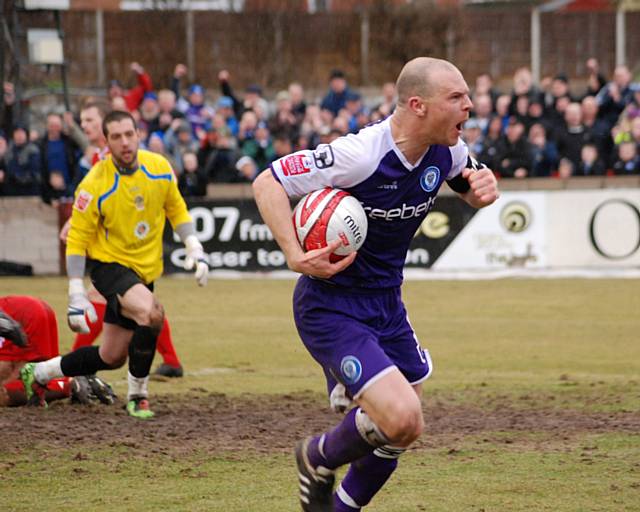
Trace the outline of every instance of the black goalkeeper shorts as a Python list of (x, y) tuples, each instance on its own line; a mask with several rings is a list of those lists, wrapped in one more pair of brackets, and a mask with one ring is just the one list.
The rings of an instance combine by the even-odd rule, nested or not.
[(138, 325), (135, 321), (124, 316), (121, 312), (121, 306), (117, 296), (122, 296), (132, 287), (137, 284), (144, 284), (152, 293), (154, 288), (153, 283), (145, 284), (135, 272), (129, 268), (117, 263), (106, 263), (95, 260), (89, 260), (89, 272), (91, 280), (94, 286), (98, 291), (107, 301), (107, 306), (105, 312), (104, 322), (118, 325), (126, 329), (135, 330)]

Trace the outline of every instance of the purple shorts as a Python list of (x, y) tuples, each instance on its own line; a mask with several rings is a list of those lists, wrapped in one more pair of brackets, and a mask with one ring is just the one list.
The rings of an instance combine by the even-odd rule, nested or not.
[(371, 384), (397, 367), (411, 384), (416, 384), (426, 379), (432, 371), (432, 365), (428, 351), (422, 348), (409, 322), (399, 288), (378, 290), (348, 289), (303, 276), (298, 280), (293, 297), (294, 318), (301, 339), (312, 356), (322, 367), (327, 377), (329, 393), (338, 381), (344, 385), (350, 397), (356, 398)]

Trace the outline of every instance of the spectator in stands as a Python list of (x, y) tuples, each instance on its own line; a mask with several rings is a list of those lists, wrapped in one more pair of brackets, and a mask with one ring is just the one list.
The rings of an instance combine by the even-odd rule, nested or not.
[(307, 105), (304, 98), (304, 89), (300, 83), (296, 82), (293, 82), (289, 84), (287, 91), (289, 94), (289, 100), (291, 103), (291, 109), (296, 118), (296, 123), (299, 127), (305, 117)]
[(505, 94), (498, 97), (495, 104), (496, 115), (500, 118), (502, 125), (502, 131), (504, 131), (509, 122), (511, 108), (512, 98), (511, 96)]
[(483, 138), (483, 148), (479, 159), (495, 172), (494, 173), (499, 174), (498, 167), (498, 155), (503, 135), (503, 123), (501, 117), (495, 114), (491, 119), (488, 126), (487, 131)]
[(505, 134), (501, 139), (498, 145), (496, 157), (498, 164), (498, 173), (504, 178), (524, 178), (528, 176), (530, 172), (532, 163), (532, 158), (530, 145), (525, 136), (525, 128), (523, 123), (517, 117), (512, 116), (509, 121)]
[(573, 176), (574, 172), (574, 164), (567, 158), (561, 158), (558, 166), (558, 170), (555, 176), (561, 179), (568, 179)]
[(611, 163), (611, 158), (606, 158), (605, 155), (613, 155), (613, 140), (609, 129), (604, 121), (598, 117), (598, 104), (594, 96), (585, 96), (581, 103), (582, 119), (582, 123), (589, 135), (588, 137), (596, 146), (599, 154), (606, 165)]
[(365, 111), (361, 95), (355, 91), (351, 91), (346, 98), (344, 110), (348, 125), (348, 133), (357, 133), (362, 127), (368, 123), (368, 117)]
[(580, 159), (581, 149), (587, 142), (591, 142), (590, 135), (582, 123), (582, 109), (580, 103), (572, 103), (566, 107), (565, 118), (565, 127), (559, 131), (557, 141), (558, 151), (561, 158), (567, 158), (572, 162), (574, 169), (578, 166)]
[(476, 120), (479, 127), (483, 133), (486, 133), (493, 111), (493, 103), (491, 97), (488, 93), (475, 94), (473, 101), (473, 116)]
[[(141, 104), (139, 108), (140, 116), (140, 121), (137, 123), (139, 128), (144, 127), (148, 134), (155, 132), (160, 131), (160, 108), (157, 94), (154, 92), (147, 92), (144, 96)], [(145, 143), (148, 141), (148, 137), (144, 138)]]
[(588, 74), (586, 96), (596, 96), (599, 92), (606, 84), (606, 79), (600, 71), (598, 59), (591, 57), (586, 62), (586, 69)]
[(512, 108), (515, 108), (516, 98), (520, 96), (527, 96), (530, 101), (542, 98), (542, 92), (534, 85), (531, 71), (526, 67), (521, 67), (514, 72), (513, 83), (512, 98), (511, 102)]
[(253, 139), (255, 135), (255, 131), (258, 123), (258, 118), (255, 112), (251, 110), (243, 112), (239, 125), (238, 136), (237, 135), (239, 147), (242, 148), (246, 141)]
[(635, 175), (640, 174), (640, 156), (638, 155), (638, 151), (636, 143), (631, 141), (624, 141), (618, 147), (618, 155), (616, 160), (613, 165), (613, 172), (617, 175)]
[(166, 113), (172, 118), (181, 118), (185, 115), (177, 109), (177, 99), (176, 94), (173, 90), (165, 89), (161, 89), (157, 94), (158, 105), (159, 109), (159, 114), (161, 115)]
[(275, 153), (270, 132), (267, 125), (264, 121), (259, 121), (256, 126), (253, 138), (245, 139), (241, 147), (241, 151), (243, 155), (250, 156), (256, 163), (259, 169), (264, 169), (268, 167), (271, 162), (275, 159)]
[(175, 119), (169, 129), (165, 134), (164, 139), (166, 150), (175, 164), (175, 170), (178, 175), (182, 173), (183, 169), (183, 162), (182, 158), (185, 153), (190, 152), (197, 152), (199, 145), (197, 140), (193, 137), (192, 128), (188, 121), (184, 119)]
[(232, 99), (234, 105), (233, 107), (236, 119), (241, 119), (244, 113), (248, 110), (254, 111), (259, 118), (265, 120), (268, 116), (268, 104), (262, 96), (262, 90), (260, 86), (256, 84), (251, 84), (245, 89), (245, 93), (243, 99), (237, 98), (230, 83), (230, 74), (228, 70), (224, 69), (218, 73), (218, 78), (221, 94)]
[(220, 183), (231, 182), (235, 181), (237, 174), (235, 164), (240, 156), (239, 152), (236, 147), (234, 139), (226, 126), (222, 126), (210, 129), (197, 154), (199, 165), (202, 170), (210, 182)]
[(13, 82), (3, 82), (4, 103), (3, 108), (4, 109), (3, 124), (1, 128), (8, 139), (13, 130), (13, 111), (16, 98)]
[[(127, 112), (128, 110), (125, 99), (121, 96), (117, 96), (112, 98), (110, 104), (110, 110), (123, 111)], [(139, 118), (139, 113), (137, 109), (132, 112), (132, 116)]]
[(42, 190), (43, 200), (47, 203), (64, 198), (69, 198), (73, 197), (75, 179), (77, 163), (81, 155), (80, 148), (68, 135), (63, 132), (63, 120), (61, 115), (54, 113), (49, 113), (46, 119), (46, 133), (39, 142), (39, 151), (42, 159), (41, 163), (42, 175)]
[(216, 105), (216, 114), (222, 117), (226, 126), (228, 127), (231, 133), (234, 137), (237, 136), (239, 128), (239, 124), (238, 120), (235, 115), (235, 112), (233, 108), (233, 101), (230, 97), (226, 96), (222, 96), (218, 101)]
[(207, 130), (210, 126), (210, 122), (214, 113), (213, 109), (205, 104), (205, 90), (200, 84), (194, 84), (189, 87), (187, 101), (181, 98), (178, 103), (178, 107), (183, 113), (186, 119), (190, 125), (193, 137), (199, 140), (205, 136)]
[(292, 140), (296, 139), (299, 133), (299, 119), (294, 112), (290, 96), (288, 91), (280, 91), (276, 96), (276, 110), (269, 122), (269, 127), (272, 133), (285, 134)]
[(281, 158), (290, 154), (294, 151), (293, 145), (290, 138), (285, 134), (281, 133), (277, 134), (273, 137), (273, 146), (275, 155), (275, 159)]
[(489, 73), (482, 73), (476, 77), (475, 85), (473, 93), (474, 97), (485, 94), (489, 95), (491, 100), (491, 104), (495, 105), (498, 97), (500, 96), (500, 92), (494, 88), (493, 79)]
[(237, 177), (236, 181), (241, 182), (251, 183), (257, 176), (260, 171), (259, 170), (255, 161), (249, 156), (243, 156), (236, 162), (235, 166), (237, 170)]
[(331, 73), (329, 79), (329, 90), (321, 102), (321, 109), (331, 112), (333, 116), (337, 116), (340, 110), (344, 108), (346, 103), (346, 100), (350, 92), (344, 72), (339, 69), (334, 69)]
[(529, 176), (534, 177), (549, 177), (556, 170), (558, 163), (558, 154), (557, 149), (554, 143), (547, 139), (545, 127), (540, 123), (534, 123), (530, 128), (528, 138), (532, 153), (532, 166)]
[(159, 132), (154, 132), (149, 135), (149, 141), (147, 147), (148, 150), (162, 155), (168, 160), (173, 170), (177, 170), (177, 164), (174, 159), (173, 155), (169, 154), (166, 148), (162, 134)]
[(331, 124), (331, 130), (338, 132), (342, 136), (349, 134), (349, 118), (347, 114), (346, 116), (346, 111), (343, 109), (339, 115), (334, 118)]
[(563, 72), (556, 75), (552, 80), (549, 89), (544, 96), (545, 109), (554, 109), (558, 99), (566, 96), (571, 98), (568, 76)]
[(183, 171), (178, 180), (178, 186), (180, 191), (184, 197), (201, 197), (206, 195), (208, 178), (204, 171), (200, 169), (196, 153), (192, 152), (186, 152), (182, 157)]
[(136, 62), (131, 62), (130, 67), (131, 71), (136, 75), (137, 85), (129, 90), (125, 90), (121, 82), (117, 80), (110, 80), (108, 90), (108, 96), (111, 101), (115, 98), (121, 97), (124, 101), (126, 108), (129, 112), (135, 111), (140, 105), (146, 92), (150, 92), (154, 89), (151, 78), (141, 65)]
[(301, 133), (307, 137), (308, 141), (308, 148), (313, 149), (316, 147), (319, 141), (319, 135), (320, 131), (325, 125), (319, 105), (315, 103), (308, 105), (301, 128)]
[(606, 170), (605, 164), (600, 158), (596, 144), (592, 143), (586, 143), (581, 150), (581, 159), (575, 169), (574, 175), (579, 176), (600, 176), (605, 174)]
[(600, 118), (604, 120), (610, 130), (616, 123), (620, 115), (628, 104), (632, 101), (633, 93), (631, 78), (631, 74), (627, 66), (617, 66), (614, 72), (613, 80), (605, 85), (596, 96), (599, 107), (599, 112)]
[(374, 108), (373, 110), (380, 112), (382, 118), (386, 118), (394, 111), (396, 104), (397, 99), (396, 94), (395, 83), (391, 82), (387, 82), (382, 85), (381, 91), (382, 95), (381, 100)]
[(41, 184), (41, 159), (40, 152), (37, 145), (28, 140), (28, 134), (26, 128), (22, 125), (16, 125), (13, 130), (11, 143), (9, 145), (6, 155), (6, 169), (4, 191), (4, 195), (15, 196), (26, 196), (41, 195), (42, 191)]
[(464, 123), (462, 138), (468, 147), (469, 153), (473, 158), (479, 159), (483, 149), (483, 135), (479, 119), (471, 118)]

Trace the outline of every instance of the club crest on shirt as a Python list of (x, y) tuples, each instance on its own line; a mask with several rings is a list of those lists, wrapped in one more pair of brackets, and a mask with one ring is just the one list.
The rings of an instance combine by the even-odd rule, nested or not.
[(423, 189), (427, 192), (432, 192), (437, 186), (439, 182), (440, 174), (439, 168), (434, 166), (429, 166), (423, 173), (420, 179), (420, 184)]
[(145, 206), (144, 202), (144, 198), (140, 195), (136, 195), (134, 199), (134, 203), (137, 210), (140, 211), (144, 210)]
[(352, 355), (348, 355), (343, 358), (341, 362), (340, 369), (343, 379), (346, 384), (354, 384), (361, 378), (362, 374), (362, 365), (358, 358)]
[(145, 239), (148, 234), (150, 230), (149, 224), (145, 221), (141, 221), (139, 222), (138, 222), (135, 228), (134, 233), (137, 238), (141, 240)]
[(88, 207), (93, 199), (93, 195), (88, 192), (84, 190), (80, 190), (75, 200), (74, 204), (74, 208), (81, 212), (85, 212)]

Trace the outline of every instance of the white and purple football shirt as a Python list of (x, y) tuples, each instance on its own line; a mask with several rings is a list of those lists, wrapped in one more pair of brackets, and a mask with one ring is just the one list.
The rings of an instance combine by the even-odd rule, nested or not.
[(460, 175), (468, 162), (468, 149), (461, 139), (455, 146), (432, 145), (414, 166), (409, 163), (393, 141), (389, 117), (382, 122), (363, 128), (360, 132), (341, 137), (329, 144), (320, 145), (314, 151), (306, 150), (296, 152), (273, 162), (270, 169), (290, 197), (297, 197), (324, 187), (333, 187), (348, 191), (361, 202), (368, 217), (368, 230), (366, 239), (353, 264), (328, 280), (337, 285), (359, 288), (387, 288), (401, 286), (404, 262), (413, 236), (433, 205), (438, 191), (444, 180), (450, 180)]

